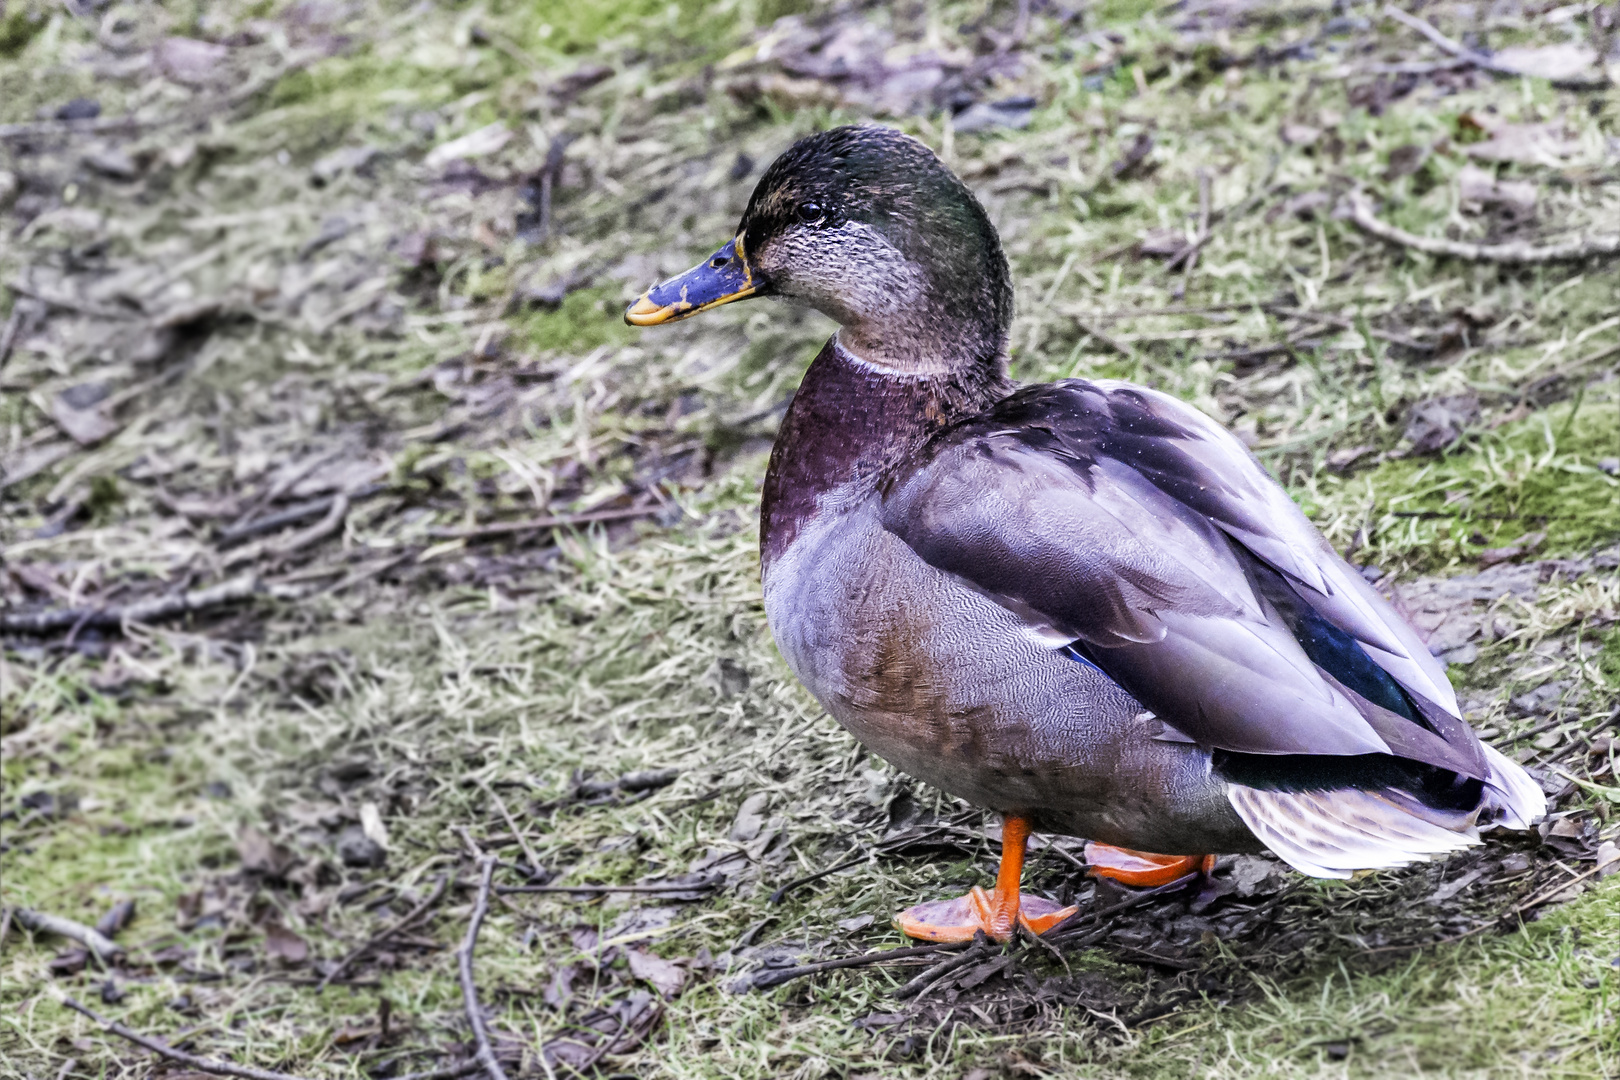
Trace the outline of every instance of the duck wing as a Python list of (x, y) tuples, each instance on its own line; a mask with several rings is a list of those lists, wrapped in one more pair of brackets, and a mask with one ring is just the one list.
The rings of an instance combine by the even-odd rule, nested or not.
[(1246, 448), (1216, 423), (1176, 398), (1130, 384), (1069, 380), (1023, 388), (985, 412), (944, 431), (904, 465), (883, 493), (883, 523), (926, 561), (1021, 615), (1030, 633), (1096, 665), (1186, 739), (1212, 749), (1247, 755), (1390, 755), (1484, 781), (1491, 772), (1478, 739), (1463, 721), (1443, 669), (1408, 625), (1327, 543)]

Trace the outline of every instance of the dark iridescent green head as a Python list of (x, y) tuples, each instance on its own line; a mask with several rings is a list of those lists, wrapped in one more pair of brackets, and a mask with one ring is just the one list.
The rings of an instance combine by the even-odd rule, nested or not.
[(649, 291), (625, 316), (632, 324), (653, 325), (751, 295), (775, 295), (807, 302), (841, 323), (843, 345), (867, 362), (901, 371), (934, 372), (1000, 362), (1013, 310), (1009, 272), (996, 232), (976, 198), (925, 145), (899, 132), (870, 124), (837, 128), (799, 141), (770, 166), (755, 189), (733, 240), (700, 266)]

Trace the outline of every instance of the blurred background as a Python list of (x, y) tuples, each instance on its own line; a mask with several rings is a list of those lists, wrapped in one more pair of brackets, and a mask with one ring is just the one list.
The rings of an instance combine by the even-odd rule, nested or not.
[[(752, 1076), (1609, 1076), (1620, 1059), (1620, 932), (1614, 747), (1620, 690), (1620, 50), (1620, 4), (1501, 1), (1421, 4), (992, 0), (593, 0), (413, 5), (362, 0), (5, 3), (0, 6), (0, 1022), (0, 1077), (149, 1076), (156, 1059), (57, 1003), (60, 993), (196, 1053), (309, 1077), (394, 1077), (466, 1061), (472, 1040), (451, 954), (469, 922), (476, 856), (498, 851), (505, 883), (558, 891), (498, 896), (479, 943), (477, 982), (496, 1054), (511, 1075)], [(1477, 728), (1540, 775), (1558, 810), (1540, 832), (1436, 864), (1345, 883), (1303, 881), (1262, 857), (1226, 861), (1212, 906), (1167, 896), (1118, 914), (1062, 958), (1026, 948), (904, 998), (904, 964), (811, 974), (775, 988), (761, 973), (902, 944), (888, 917), (907, 902), (994, 874), (984, 815), (910, 782), (858, 748), (792, 679), (771, 645), (758, 593), (757, 490), (777, 422), (832, 323), (781, 303), (748, 303), (643, 332), (620, 321), (634, 296), (725, 242), (763, 168), (798, 136), (859, 119), (895, 125), (927, 142), (972, 186), (1002, 232), (1018, 290), (1011, 363), (1018, 378), (1127, 377), (1184, 397), (1235, 429), (1337, 545), (1429, 635)], [(1036, 853), (1030, 880), (1048, 894), (1106, 907), (1119, 899), (1079, 870), (1076, 841), (1052, 839)], [(41, 913), (102, 928), (103, 943), (53, 932)]]

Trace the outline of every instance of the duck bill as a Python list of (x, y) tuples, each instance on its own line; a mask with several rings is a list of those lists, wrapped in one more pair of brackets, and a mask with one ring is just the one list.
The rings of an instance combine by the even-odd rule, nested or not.
[(639, 326), (650, 326), (682, 319), (730, 302), (755, 295), (757, 286), (743, 249), (740, 236), (724, 245), (712, 256), (690, 270), (650, 289), (623, 316), (628, 324)]

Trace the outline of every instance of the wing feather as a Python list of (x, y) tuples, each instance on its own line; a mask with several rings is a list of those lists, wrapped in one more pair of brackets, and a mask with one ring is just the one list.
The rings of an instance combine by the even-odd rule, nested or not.
[(1442, 669), (1405, 623), (1326, 543), (1243, 445), (1213, 421), (1170, 396), (1122, 384), (1069, 381), (1023, 389), (991, 411), (943, 433), (901, 470), (884, 494), (883, 523), (931, 564), (1020, 614), (1043, 641), (1065, 638), (1169, 724), (1206, 746), (1247, 753), (1347, 755), (1391, 752), (1451, 769), (1478, 756), (1449, 747), (1449, 730), (1439, 736), (1350, 692), (1313, 663), (1254, 579), (1252, 557), (1286, 578), (1321, 617), (1352, 637), (1401, 685), (1455, 719), (1457, 703)]

